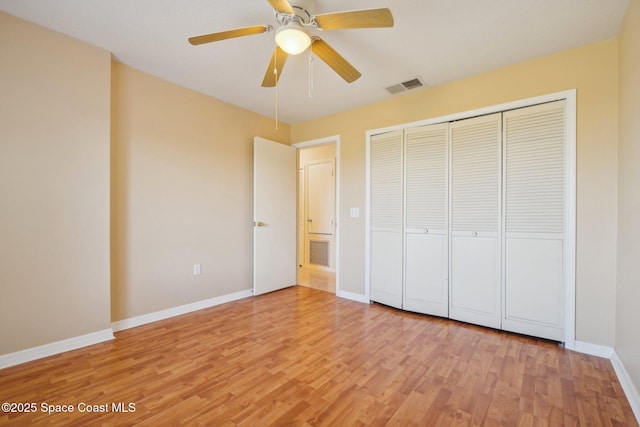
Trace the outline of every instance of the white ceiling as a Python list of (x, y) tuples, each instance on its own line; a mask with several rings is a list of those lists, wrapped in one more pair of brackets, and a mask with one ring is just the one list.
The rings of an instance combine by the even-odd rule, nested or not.
[[(361, 72), (363, 77), (348, 85), (317, 57), (313, 62), (313, 97), (309, 98), (309, 53), (289, 57), (280, 78), (278, 90), (278, 116), (281, 121), (292, 124), (379, 101), (392, 96), (384, 88), (416, 77), (433, 86), (557, 51), (616, 37), (630, 0), (316, 0), (313, 14), (351, 10), (389, 7), (396, 22), (394, 28), (341, 30), (317, 33)], [(269, 117), (275, 117), (275, 89), (260, 86), (274, 47), (274, 32), (194, 46), (187, 42), (187, 37), (242, 27), (265, 24), (276, 25), (274, 11), (266, 0), (221, 1), (212, 0), (0, 0), (0, 10), (63, 33), (110, 51), (118, 61), (167, 80)]]

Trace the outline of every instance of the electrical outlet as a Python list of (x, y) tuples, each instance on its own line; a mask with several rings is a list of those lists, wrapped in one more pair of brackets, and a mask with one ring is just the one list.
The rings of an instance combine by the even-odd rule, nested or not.
[(193, 269), (193, 275), (200, 275), (201, 273), (201, 265), (199, 264), (194, 264)]

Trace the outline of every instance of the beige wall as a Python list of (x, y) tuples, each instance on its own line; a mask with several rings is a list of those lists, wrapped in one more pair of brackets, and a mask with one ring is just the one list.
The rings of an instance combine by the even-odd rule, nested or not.
[(110, 328), (109, 295), (109, 148), (110, 53), (4, 14), (0, 13), (0, 170), (0, 323), (0, 355)]
[(640, 338), (638, 330), (640, 323), (640, 276), (638, 272), (638, 263), (640, 259), (640, 78), (640, 0), (632, 0), (624, 22), (619, 41), (619, 74), (620, 78), (619, 99), (619, 131), (620, 135), (619, 148), (618, 195), (619, 199), (618, 212), (618, 263), (616, 319), (616, 334), (615, 349), (635, 385), (636, 389), (640, 391)]
[(391, 98), (383, 102), (292, 126), (292, 141), (297, 142), (337, 134), (341, 135), (341, 209), (339, 221), (341, 228), (340, 269), (341, 289), (355, 293), (364, 294), (364, 217), (355, 219), (348, 216), (350, 207), (365, 207), (365, 131), (373, 129), (415, 121), (570, 89), (577, 89), (578, 146), (577, 151), (577, 325), (576, 338), (581, 341), (611, 346), (614, 342), (616, 251), (617, 115), (617, 42), (612, 40), (551, 55), (506, 67), (498, 70), (418, 92)]
[[(112, 319), (116, 321), (252, 288), (253, 220), (253, 136), (289, 143), (290, 128), (282, 123), (276, 132), (274, 120), (258, 115), (175, 85), (115, 62), (112, 73), (112, 195), (111, 199)], [(201, 263), (201, 275), (193, 276), (193, 266)]]

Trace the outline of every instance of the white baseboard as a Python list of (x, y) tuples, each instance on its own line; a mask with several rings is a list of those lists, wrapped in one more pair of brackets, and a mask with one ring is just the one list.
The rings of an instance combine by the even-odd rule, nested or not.
[(366, 297), (363, 295), (345, 291), (338, 290), (336, 294), (339, 297), (363, 303), (370, 304), (370, 300)]
[(146, 324), (184, 314), (207, 308), (248, 297), (253, 296), (253, 289), (242, 291), (192, 303), (179, 306), (118, 321), (112, 323), (112, 330), (116, 332)]
[(114, 339), (113, 332), (122, 330), (187, 313), (252, 296), (254, 292), (250, 289), (184, 305), (119, 321), (112, 323), (112, 328), (39, 346), (8, 354), (0, 355), (0, 369), (73, 350), (83, 347)]
[(20, 364), (61, 353), (87, 346), (114, 339), (113, 331), (109, 329), (99, 331), (39, 346), (8, 354), (0, 355), (0, 369)]
[(637, 421), (640, 422), (640, 394), (634, 385), (622, 362), (613, 348), (605, 346), (578, 341), (575, 341), (575, 346), (571, 350), (590, 355), (606, 358), (610, 360), (623, 390), (635, 416)]
[(611, 359), (610, 359), (619, 381), (629, 402), (637, 421), (640, 423), (640, 394), (634, 385), (622, 362), (614, 349)]
[(612, 347), (605, 346), (584, 342), (579, 341), (575, 341), (574, 346), (571, 350), (582, 353), (604, 358), (611, 359), (614, 352)]

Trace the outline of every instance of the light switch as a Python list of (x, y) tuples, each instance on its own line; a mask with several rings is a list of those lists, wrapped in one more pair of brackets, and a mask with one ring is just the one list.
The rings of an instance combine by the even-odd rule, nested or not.
[(360, 211), (358, 207), (354, 207), (350, 208), (350, 217), (353, 218), (358, 218), (360, 215)]
[(201, 265), (199, 264), (194, 264), (193, 269), (193, 275), (200, 275), (201, 273)]

